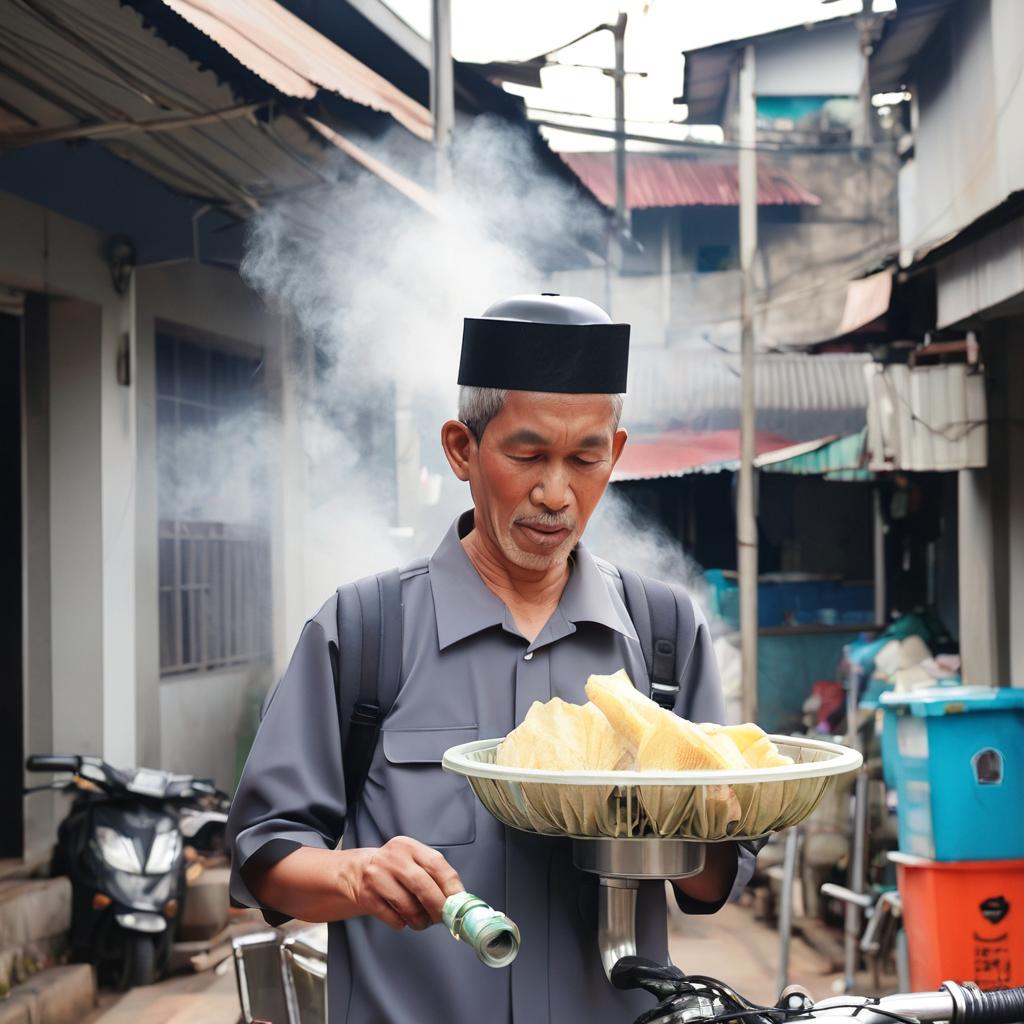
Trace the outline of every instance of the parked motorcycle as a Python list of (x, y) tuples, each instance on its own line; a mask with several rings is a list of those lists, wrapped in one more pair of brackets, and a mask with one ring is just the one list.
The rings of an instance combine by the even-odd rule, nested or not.
[(54, 875), (68, 875), (72, 885), (71, 951), (74, 958), (94, 963), (101, 979), (121, 989), (152, 983), (165, 973), (185, 898), (186, 885), (184, 841), (203, 850), (221, 848), (228, 798), (208, 780), (146, 768), (118, 770), (96, 757), (81, 755), (30, 755), (25, 766), (32, 772), (71, 772), (71, 777), (27, 789), (27, 793), (53, 789), (74, 793), (71, 809), (60, 825), (51, 870)]

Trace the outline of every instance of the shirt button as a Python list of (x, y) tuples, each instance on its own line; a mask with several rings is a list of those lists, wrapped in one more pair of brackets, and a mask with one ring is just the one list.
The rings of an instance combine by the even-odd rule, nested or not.
[(532, 660), (533, 656), (534, 656), (534, 652), (531, 651), (524, 654), (524, 660), (528, 661)]

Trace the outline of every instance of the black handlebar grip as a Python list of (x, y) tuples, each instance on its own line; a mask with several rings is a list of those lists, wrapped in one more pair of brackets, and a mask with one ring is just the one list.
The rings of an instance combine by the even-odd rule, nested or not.
[(964, 1002), (962, 1018), (956, 1024), (1014, 1024), (1024, 1021), (1024, 987), (985, 991), (979, 989), (972, 985), (961, 986)]
[(611, 984), (616, 988), (625, 990), (642, 988), (661, 998), (670, 993), (685, 976), (679, 969), (672, 965), (666, 966), (642, 957), (628, 956), (620, 958), (613, 966), (610, 977)]
[(80, 755), (32, 754), (26, 759), (26, 770), (33, 772), (68, 772), (77, 773), (81, 767), (81, 759)]

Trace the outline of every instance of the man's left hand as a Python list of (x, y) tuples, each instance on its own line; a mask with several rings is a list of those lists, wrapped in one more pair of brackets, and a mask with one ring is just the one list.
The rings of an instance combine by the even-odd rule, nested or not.
[(736, 876), (738, 857), (738, 848), (735, 842), (705, 844), (706, 856), (704, 869), (698, 874), (685, 878), (672, 880), (672, 884), (681, 892), (693, 900), (705, 903), (717, 903), (728, 896)]

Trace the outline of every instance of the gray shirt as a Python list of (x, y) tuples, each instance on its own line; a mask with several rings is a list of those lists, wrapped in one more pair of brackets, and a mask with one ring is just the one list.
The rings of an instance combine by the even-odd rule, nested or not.
[[(337, 643), (336, 596), (305, 624), (290, 664), (261, 725), (235, 795), (228, 827), (233, 849), (231, 896), (242, 905), (259, 906), (242, 879), (247, 866), (263, 869), (302, 845), (325, 848), (377, 847), (396, 835), (408, 835), (438, 849), (459, 873), (466, 888), (516, 920), (523, 938), (519, 956), (508, 969), (488, 969), (441, 927), (397, 932), (372, 917), (329, 924), (328, 991), (330, 1024), (398, 1024), (426, 1020), (456, 1024), (486, 1020), (492, 1024), (625, 1024), (654, 1004), (649, 994), (614, 990), (604, 976), (597, 948), (597, 879), (573, 868), (570, 841), (507, 830), (477, 802), (465, 778), (441, 770), (441, 756), (448, 747), (479, 738), (502, 737), (520, 723), (532, 703), (556, 697), (582, 704), (587, 676), (625, 668), (637, 688), (650, 692), (641, 647), (621, 597), (617, 572), (578, 544), (558, 607), (532, 644), (522, 636), (505, 604), (485, 586), (459, 541), (473, 526), (471, 512), (455, 523), (427, 564), (403, 573), (403, 671), (398, 698), (385, 720), (360, 803), (351, 816), (346, 806), (341, 743), (328, 644)], [(675, 711), (696, 720), (722, 721), (723, 702), (707, 624), (697, 609), (697, 639), (680, 618), (678, 667), (681, 686)], [(641, 883), (637, 913), (638, 955), (667, 963), (667, 912), (664, 882)], [(749, 881), (754, 857), (742, 848), (734, 893)], [(712, 913), (722, 904), (701, 904), (676, 893), (684, 912)], [(264, 906), (269, 920), (284, 919)]]

